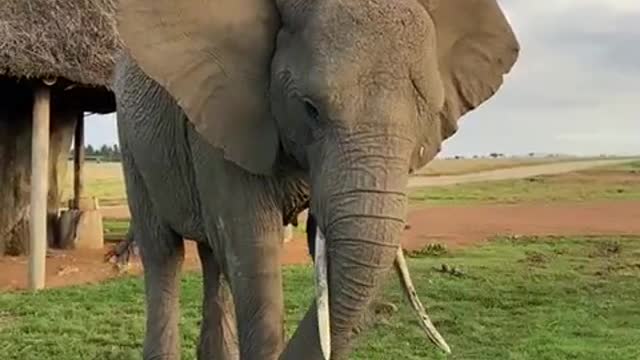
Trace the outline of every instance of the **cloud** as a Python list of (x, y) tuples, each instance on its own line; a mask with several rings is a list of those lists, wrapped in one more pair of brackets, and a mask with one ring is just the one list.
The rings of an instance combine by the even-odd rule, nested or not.
[(463, 119), (460, 131), (445, 144), (443, 153), (447, 155), (481, 153), (496, 151), (511, 153), (540, 152), (566, 152), (580, 154), (594, 154), (604, 152), (640, 153), (640, 141), (630, 141), (632, 134), (640, 134), (640, 123), (635, 105), (640, 97), (640, 48), (634, 45), (640, 37), (640, 2), (633, 0), (556, 0), (552, 1), (504, 0), (500, 3), (508, 14), (522, 47), (520, 59), (496, 96)]

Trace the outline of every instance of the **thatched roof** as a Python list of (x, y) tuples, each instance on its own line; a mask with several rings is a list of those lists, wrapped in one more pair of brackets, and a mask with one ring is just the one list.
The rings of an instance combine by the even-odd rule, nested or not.
[(116, 0), (1, 0), (0, 11), (0, 75), (23, 78), (45, 78), (49, 77), (64, 78), (78, 84), (109, 87), (114, 64), (114, 56), (120, 44), (116, 34), (114, 17)]

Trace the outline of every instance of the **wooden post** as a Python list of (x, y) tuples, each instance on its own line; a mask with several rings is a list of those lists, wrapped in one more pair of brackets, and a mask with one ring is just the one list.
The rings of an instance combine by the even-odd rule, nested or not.
[(30, 235), (29, 258), (29, 289), (34, 290), (43, 289), (45, 284), (45, 265), (47, 242), (47, 209), (48, 175), (50, 119), (50, 92), (49, 87), (40, 84), (35, 90), (34, 96), (31, 164), (32, 168), (31, 179), (30, 208)]
[(84, 149), (84, 114), (80, 113), (76, 124), (74, 140), (74, 195), (73, 206), (76, 210), (80, 208), (80, 200), (83, 195), (83, 172), (85, 156)]

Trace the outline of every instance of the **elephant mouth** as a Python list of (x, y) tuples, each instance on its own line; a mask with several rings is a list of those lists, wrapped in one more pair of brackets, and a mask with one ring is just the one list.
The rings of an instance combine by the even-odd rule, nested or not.
[[(307, 220), (307, 237), (310, 253), (314, 261), (317, 317), (319, 341), (324, 358), (328, 360), (331, 354), (331, 339), (329, 279), (328, 277), (329, 259), (327, 255), (327, 240), (311, 213)], [(398, 246), (394, 261), (394, 266), (403, 290), (415, 314), (418, 318), (420, 326), (431, 343), (446, 353), (451, 354), (450, 348), (431, 320), (418, 296), (409, 271), (402, 247)]]

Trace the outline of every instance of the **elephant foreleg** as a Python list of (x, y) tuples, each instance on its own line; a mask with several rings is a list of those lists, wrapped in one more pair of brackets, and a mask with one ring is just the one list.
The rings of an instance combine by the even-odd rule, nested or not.
[(239, 354), (236, 323), (234, 306), (229, 288), (223, 278), (219, 264), (209, 246), (201, 243), (197, 247), (202, 266), (204, 294), (203, 305), (203, 316), (197, 354), (199, 360), (239, 360)]
[(143, 355), (144, 360), (180, 360), (180, 337), (178, 325), (180, 317), (179, 300), (179, 289), (180, 285), (179, 276), (184, 257), (184, 245), (182, 239), (168, 229), (159, 229), (155, 231), (137, 234), (134, 236), (154, 236), (147, 241), (158, 241), (150, 244), (145, 241), (140, 241), (140, 249), (144, 272), (147, 318)]
[[(238, 327), (238, 336), (242, 360), (272, 360), (277, 359), (283, 347), (284, 341), (284, 306), (282, 290), (281, 265), (280, 255), (283, 232), (279, 221), (274, 221), (272, 227), (257, 223), (256, 229), (240, 230), (234, 238), (228, 245), (230, 249), (227, 253), (227, 268), (235, 304)], [(254, 228), (245, 222), (240, 222), (236, 228)], [(271, 227), (270, 231), (265, 230)]]
[(144, 270), (144, 277), (146, 308), (146, 329), (143, 348), (143, 360), (177, 360), (181, 358), (179, 325), (180, 313), (179, 304), (180, 272), (184, 257), (184, 240), (163, 222), (155, 210), (141, 176), (138, 172), (127, 153), (123, 152), (123, 156), (128, 198), (132, 216), (132, 230), (130, 234), (138, 245)]

